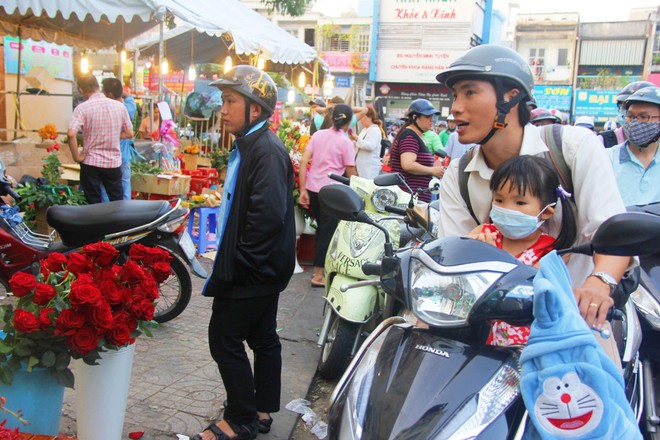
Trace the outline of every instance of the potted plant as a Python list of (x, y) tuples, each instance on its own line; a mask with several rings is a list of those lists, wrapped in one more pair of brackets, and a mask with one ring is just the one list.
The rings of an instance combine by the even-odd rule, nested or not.
[[(160, 249), (133, 244), (128, 253), (129, 259), (122, 265), (118, 266), (119, 251), (110, 244), (102, 242), (83, 246), (82, 252), (69, 254), (53, 253), (41, 263), (39, 275), (17, 272), (9, 281), (12, 296), (0, 305), (0, 321), (5, 336), (0, 341), (0, 381), (12, 386), (4, 388), (4, 392), (15, 391), (18, 396), (26, 395), (15, 382), (15, 378), (27, 376), (28, 383), (38, 374), (44, 374), (60, 384), (59, 409), (56, 413), (55, 434), (59, 425), (63, 388), (74, 386), (74, 376), (69, 367), (71, 359), (80, 359), (86, 365), (96, 365), (107, 354), (131, 346), (140, 334), (151, 336), (150, 328), (158, 325), (152, 321), (158, 294), (158, 283), (163, 282), (171, 273), (171, 255)], [(38, 419), (45, 418), (41, 411), (45, 403), (40, 398), (34, 397)], [(28, 415), (29, 408), (22, 406), (27, 418), (35, 418)], [(76, 364), (76, 377), (83, 368)], [(37, 393), (44, 392), (41, 386)], [(102, 401), (104, 396), (95, 396)]]
[(186, 170), (193, 171), (197, 169), (200, 150), (199, 144), (194, 144), (184, 147), (183, 162)]
[(59, 147), (58, 143), (52, 143), (46, 149), (48, 154), (43, 158), (42, 177), (31, 182), (27, 182), (19, 185), (16, 192), (22, 197), (18, 204), (24, 212), (24, 221), (38, 232), (46, 234), (50, 233), (45, 214), (48, 207), (55, 205), (77, 205), (86, 204), (84, 193), (68, 186), (57, 184), (62, 174), (61, 163), (57, 154)]
[(211, 166), (217, 170), (219, 175), (219, 180), (221, 183), (224, 182), (226, 175), (229, 158), (230, 150), (226, 149), (213, 149), (210, 154), (211, 162)]

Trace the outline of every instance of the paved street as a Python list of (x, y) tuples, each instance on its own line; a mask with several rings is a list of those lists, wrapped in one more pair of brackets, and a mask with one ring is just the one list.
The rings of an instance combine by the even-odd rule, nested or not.
[[(211, 300), (200, 296), (203, 280), (193, 277), (193, 297), (188, 307), (179, 317), (155, 330), (153, 338), (140, 337), (137, 342), (124, 429), (124, 439), (131, 432), (144, 431), (144, 440), (176, 439), (178, 434), (190, 436), (200, 431), (219, 416), (221, 406), (226, 397), (216, 365), (210, 357), (207, 344), (207, 325), (209, 320)], [(285, 409), (286, 404), (296, 398), (304, 398), (314, 375), (319, 351), (316, 340), (322, 317), (322, 289), (311, 289), (310, 284), (310, 272), (294, 275), (287, 290), (281, 294), (278, 321), (283, 348), (283, 378), (281, 412), (273, 414), (274, 422), (271, 433), (259, 435), (258, 439), (288, 439), (297, 419), (297, 415)], [(75, 417), (75, 392), (67, 388), (61, 425), (62, 434), (74, 435), (76, 430)], [(202, 257), (202, 264), (210, 270), (211, 261)]]

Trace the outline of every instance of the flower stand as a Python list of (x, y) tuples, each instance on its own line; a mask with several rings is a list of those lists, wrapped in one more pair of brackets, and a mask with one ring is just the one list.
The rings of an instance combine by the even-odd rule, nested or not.
[(101, 359), (97, 361), (99, 365), (87, 365), (81, 359), (74, 362), (76, 409), (77, 438), (81, 440), (122, 440), (122, 434), (135, 348), (135, 343), (127, 347), (123, 347), (118, 350), (101, 353)]
[(64, 393), (64, 387), (58, 383), (54, 375), (45, 369), (33, 369), (32, 373), (24, 369), (14, 371), (14, 377), (11, 385), (0, 384), (0, 395), (7, 398), (6, 407), (14, 411), (22, 410), (22, 417), (31, 423), (26, 426), (13, 417), (6, 417), (7, 421), (5, 427), (18, 428), (22, 431), (48, 435), (57, 435), (59, 431)]

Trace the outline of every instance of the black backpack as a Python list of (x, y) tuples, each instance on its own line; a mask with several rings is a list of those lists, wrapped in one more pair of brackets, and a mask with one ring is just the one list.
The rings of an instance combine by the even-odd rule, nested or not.
[[(556, 124), (540, 127), (542, 138), (549, 151), (543, 153), (540, 155), (550, 161), (556, 170), (563, 188), (568, 192), (573, 194), (572, 178), (571, 171), (564, 159), (562, 148), (561, 133), (562, 125)], [(482, 223), (477, 219), (471, 204), (468, 187), (469, 173), (465, 173), (465, 169), (472, 158), (476, 147), (472, 147), (459, 159), (458, 174), (459, 191), (467, 206), (469, 213), (478, 225)], [(571, 200), (574, 204), (574, 196), (571, 196)]]
[(603, 143), (605, 147), (605, 148), (609, 148), (618, 144), (618, 140), (616, 136), (616, 134), (614, 130), (609, 130), (599, 133), (599, 134), (603, 139)]

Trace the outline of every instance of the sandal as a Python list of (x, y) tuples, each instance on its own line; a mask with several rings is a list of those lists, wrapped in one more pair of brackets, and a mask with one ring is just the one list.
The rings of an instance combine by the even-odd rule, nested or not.
[(273, 418), (269, 416), (269, 418), (267, 419), (259, 419), (257, 420), (257, 424), (258, 432), (261, 433), (266, 433), (270, 432), (271, 426), (273, 422)]
[[(256, 439), (258, 432), (258, 428), (256, 422), (248, 425), (237, 425), (226, 419), (225, 421), (237, 435), (231, 437), (224, 432), (214, 423), (210, 424), (204, 431), (211, 431), (214, 435), (216, 440), (252, 440)], [(199, 434), (195, 434), (192, 438), (192, 440), (202, 440), (202, 438)]]

